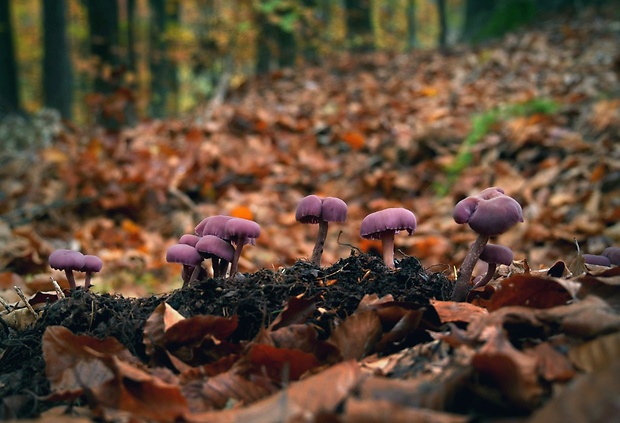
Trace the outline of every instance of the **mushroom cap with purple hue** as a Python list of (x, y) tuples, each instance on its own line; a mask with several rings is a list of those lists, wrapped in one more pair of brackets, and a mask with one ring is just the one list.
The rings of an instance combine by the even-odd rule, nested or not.
[(368, 214), (361, 222), (360, 233), (361, 237), (369, 239), (380, 239), (383, 233), (388, 232), (392, 232), (397, 233), (402, 230), (406, 230), (410, 235), (415, 231), (417, 224), (416, 218), (412, 211), (402, 208), (389, 208)]
[(620, 247), (615, 247), (611, 246), (613, 247), (608, 247), (603, 250), (602, 255), (608, 258), (612, 264), (617, 265), (615, 266), (620, 266)]
[(259, 224), (251, 220), (240, 218), (232, 218), (226, 222), (224, 229), (225, 239), (231, 240), (233, 243), (238, 244), (241, 239), (243, 244), (254, 244), (254, 240), (260, 236), (260, 228)]
[(216, 257), (224, 260), (230, 262), (233, 260), (235, 249), (230, 243), (214, 235), (204, 235), (198, 242), (195, 247), (199, 253), (206, 257)]
[(322, 200), (321, 217), (325, 222), (345, 222), (347, 217), (348, 208), (346, 203), (339, 198), (335, 197), (326, 197)]
[(607, 267), (611, 267), (612, 262), (611, 261), (607, 256), (603, 255), (587, 254), (583, 254), (583, 258), (585, 263), (587, 264)]
[(500, 264), (508, 265), (512, 264), (514, 257), (513, 251), (509, 248), (505, 246), (492, 244), (486, 244), (480, 255), (479, 259), (487, 263)]
[(190, 266), (197, 266), (202, 262), (203, 258), (197, 250), (193, 247), (189, 245), (185, 244), (174, 244), (167, 249), (166, 256), (166, 261), (172, 263), (178, 263)]
[(222, 239), (226, 239), (225, 228), (226, 223), (234, 217), (223, 215), (217, 215), (209, 218), (203, 229), (202, 235), (214, 235)]
[(103, 265), (103, 261), (98, 256), (92, 255), (84, 255), (84, 264), (80, 271), (93, 273), (101, 271)]
[(203, 219), (195, 226), (194, 230), (196, 235), (198, 236), (202, 236), (204, 228), (207, 223), (210, 219), (212, 217), (207, 217)]
[(503, 190), (499, 188), (494, 187), (492, 188), (487, 188), (477, 195), (468, 197), (458, 202), (455, 207), (453, 215), (455, 222), (459, 224), (468, 223), (472, 230), (481, 235), (492, 236), (500, 235), (508, 230), (518, 222), (523, 222), (523, 212), (520, 204), (510, 196), (505, 195)]
[(50, 267), (59, 270), (67, 270), (65, 269), (80, 271), (83, 267), (85, 263), (84, 255), (80, 252), (72, 250), (66, 249), (58, 249), (51, 253), (48, 260)]
[(323, 202), (319, 196), (313, 195), (308, 195), (300, 200), (297, 207), (296, 212), (296, 220), (301, 223), (308, 224), (315, 224), (319, 223), (321, 216)]
[(191, 234), (183, 234), (179, 239), (178, 243), (181, 244), (186, 244), (195, 247), (197, 242), (201, 239), (201, 237), (197, 235)]

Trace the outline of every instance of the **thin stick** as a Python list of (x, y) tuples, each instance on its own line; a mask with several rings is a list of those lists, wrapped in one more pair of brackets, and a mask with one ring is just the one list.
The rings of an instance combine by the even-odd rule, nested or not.
[(25, 304), (25, 305), (34, 316), (36, 318), (40, 317), (30, 304), (23, 292), (18, 286), (14, 286), (14, 289)]

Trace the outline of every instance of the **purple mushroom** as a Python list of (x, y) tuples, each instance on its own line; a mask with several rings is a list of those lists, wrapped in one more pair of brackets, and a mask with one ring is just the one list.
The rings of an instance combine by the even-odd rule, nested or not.
[(510, 248), (501, 245), (487, 244), (483, 249), (479, 257), (479, 259), (487, 263), (488, 267), (486, 274), (474, 284), (474, 288), (485, 286), (493, 277), (498, 264), (511, 265), (515, 256)]
[(91, 286), (91, 282), (92, 274), (101, 271), (103, 266), (103, 262), (98, 256), (92, 255), (84, 255), (84, 264), (81, 270), (86, 273), (85, 279), (85, 283), (84, 287), (88, 290)]
[(247, 219), (239, 218), (232, 218), (225, 223), (224, 239), (230, 240), (235, 246), (235, 253), (231, 264), (230, 275), (233, 276), (238, 272), (238, 263), (243, 246), (249, 243), (254, 244), (256, 238), (260, 237), (260, 226), (255, 222)]
[(76, 282), (72, 271), (80, 271), (84, 267), (85, 261), (84, 255), (80, 252), (66, 249), (58, 249), (51, 253), (49, 257), (49, 264), (53, 269), (64, 270), (71, 290), (76, 288)]
[(477, 195), (468, 197), (457, 203), (455, 207), (453, 217), (456, 223), (461, 224), (468, 223), (471, 229), (479, 235), (472, 245), (461, 266), (452, 295), (452, 301), (464, 301), (466, 298), (473, 269), (481, 253), (491, 236), (497, 236), (507, 231), (518, 222), (523, 222), (523, 213), (520, 204), (510, 196), (506, 195), (501, 188), (493, 187), (484, 190)]
[(183, 234), (179, 239), (178, 243), (181, 244), (186, 244), (195, 247), (197, 242), (199, 241), (201, 237), (197, 235), (191, 234)]
[(620, 266), (620, 247), (615, 247), (611, 246), (613, 247), (608, 247), (603, 250), (602, 255), (608, 258), (613, 265)]
[(311, 262), (319, 267), (328, 231), (329, 222), (346, 222), (348, 207), (344, 201), (335, 197), (327, 197), (323, 199), (315, 195), (309, 195), (300, 200), (296, 212), (296, 220), (305, 224), (319, 224), (319, 229), (316, 241), (311, 258)]
[(207, 217), (203, 219), (195, 226), (194, 230), (196, 235), (201, 237), (205, 226), (207, 223), (211, 218), (212, 217)]
[(587, 264), (607, 267), (611, 267), (611, 261), (607, 256), (603, 255), (587, 254), (582, 254), (585, 263)]
[(230, 216), (221, 215), (217, 215), (209, 218), (203, 229), (202, 235), (214, 235), (222, 239), (226, 239), (225, 226), (227, 222), (234, 218)]
[(210, 258), (212, 261), (212, 265), (215, 277), (225, 277), (229, 263), (233, 260), (235, 249), (230, 243), (214, 235), (204, 235), (198, 242), (195, 247), (198, 252), (206, 259)]
[(203, 259), (199, 252), (192, 246), (185, 244), (174, 244), (168, 248), (166, 255), (166, 261), (172, 263), (179, 263), (183, 265), (183, 270), (182, 274), (183, 282), (183, 287), (191, 285), (198, 277), (202, 268), (201, 264)]
[(380, 239), (382, 242), (382, 251), (384, 263), (390, 268), (394, 268), (394, 238), (395, 234), (402, 230), (406, 230), (411, 235), (415, 231), (417, 224), (415, 215), (409, 210), (402, 208), (388, 208), (367, 215), (361, 222), (360, 233), (361, 237), (369, 239)]

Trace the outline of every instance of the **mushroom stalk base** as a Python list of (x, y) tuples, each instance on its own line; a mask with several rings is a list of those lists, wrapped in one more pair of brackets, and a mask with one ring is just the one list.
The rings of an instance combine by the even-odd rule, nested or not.
[(319, 220), (319, 228), (318, 232), (317, 239), (311, 258), (311, 262), (318, 267), (320, 267), (322, 255), (328, 231), (328, 222), (324, 220)]
[(382, 252), (384, 263), (391, 269), (395, 268), (394, 261), (394, 231), (386, 231), (381, 234), (382, 248)]
[(65, 269), (65, 274), (69, 283), (70, 289), (73, 290), (77, 288), (76, 282), (73, 273), (74, 272), (70, 269)]
[(469, 290), (469, 284), (473, 270), (485, 245), (488, 243), (490, 237), (485, 235), (479, 235), (475, 242), (473, 243), (462, 264), (459, 272), (451, 298), (452, 301), (465, 301)]

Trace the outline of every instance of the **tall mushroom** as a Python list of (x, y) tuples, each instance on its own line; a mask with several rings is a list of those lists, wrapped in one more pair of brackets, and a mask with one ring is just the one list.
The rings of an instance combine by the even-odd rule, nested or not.
[(183, 278), (183, 287), (191, 285), (198, 277), (202, 268), (201, 264), (203, 259), (199, 252), (192, 246), (185, 244), (174, 244), (167, 249), (166, 256), (166, 261), (172, 263), (179, 263), (183, 265), (182, 280)]
[(467, 197), (456, 204), (453, 215), (455, 222), (459, 224), (468, 223), (471, 229), (479, 235), (470, 248), (460, 268), (451, 299), (455, 301), (464, 301), (468, 294), (469, 284), (474, 267), (481, 253), (491, 236), (496, 236), (504, 233), (519, 222), (523, 222), (523, 214), (521, 206), (516, 200), (505, 194), (503, 188), (491, 187), (482, 191), (477, 195)]
[(315, 195), (309, 195), (300, 200), (296, 212), (296, 220), (305, 224), (318, 224), (319, 228), (317, 238), (311, 258), (311, 262), (319, 267), (328, 231), (329, 222), (346, 222), (348, 207), (344, 201), (335, 197), (327, 197), (323, 199)]
[(232, 218), (225, 223), (225, 238), (231, 241), (235, 246), (235, 253), (231, 262), (230, 275), (233, 276), (238, 272), (238, 263), (243, 246), (249, 243), (254, 244), (256, 238), (260, 237), (260, 226), (255, 222), (251, 220), (240, 218)]
[(81, 270), (86, 274), (84, 287), (87, 291), (90, 287), (91, 283), (92, 274), (101, 271), (103, 265), (103, 261), (98, 256), (92, 255), (84, 255), (84, 264)]
[(228, 242), (214, 235), (203, 235), (195, 246), (196, 250), (205, 258), (210, 258), (212, 261), (212, 265), (215, 277), (223, 276), (225, 278), (228, 265), (233, 259), (235, 251), (234, 247)]
[(66, 249), (58, 249), (51, 253), (48, 260), (51, 268), (59, 270), (64, 270), (66, 276), (71, 290), (76, 288), (76, 282), (72, 271), (81, 271), (85, 263), (84, 255), (80, 252)]
[(361, 222), (360, 233), (361, 237), (368, 239), (380, 239), (382, 242), (382, 252), (384, 263), (390, 268), (394, 268), (394, 237), (399, 231), (406, 230), (411, 236), (418, 225), (414, 213), (404, 208), (388, 208), (367, 215)]

